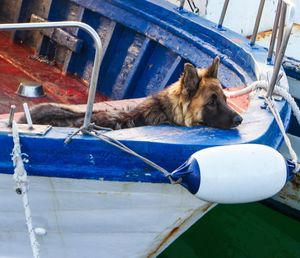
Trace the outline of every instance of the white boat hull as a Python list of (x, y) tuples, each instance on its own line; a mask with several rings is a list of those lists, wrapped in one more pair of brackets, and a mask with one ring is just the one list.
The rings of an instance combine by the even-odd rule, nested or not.
[[(30, 177), (30, 183), (29, 198), (34, 227), (42, 227), (48, 232), (42, 236), (38, 236), (41, 257), (73, 257), (155, 257), (174, 240), (215, 205), (196, 198), (179, 185), (123, 182), (106, 182), (102, 181), (41, 177)], [(1, 201), (0, 210), (0, 243), (1, 257), (32, 257), (32, 253), (26, 225), (22, 201), (20, 196), (14, 190), (14, 184), (11, 175), (2, 174), (0, 182)]]

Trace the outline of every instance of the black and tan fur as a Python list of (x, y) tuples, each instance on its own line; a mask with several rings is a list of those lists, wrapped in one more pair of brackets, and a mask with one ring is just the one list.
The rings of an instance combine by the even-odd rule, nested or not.
[[(193, 126), (201, 124), (226, 129), (232, 128), (237, 126), (242, 122), (242, 118), (226, 104), (226, 99), (217, 76), (219, 64), (218, 56), (209, 67), (205, 69), (197, 69), (191, 64), (185, 63), (183, 74), (179, 80), (167, 88), (154, 95), (148, 97), (141, 103), (131, 110), (127, 111), (98, 111), (93, 113), (92, 122), (100, 126), (115, 129), (143, 126), (144, 125), (172, 124), (184, 126)], [(73, 127), (80, 127), (83, 123), (83, 118), (84, 114), (77, 112), (70, 107), (57, 104), (41, 104), (32, 108), (31, 112), (33, 123), (38, 124), (49, 124), (62, 127), (66, 126)], [(25, 118), (23, 115), (18, 122), (25, 123)]]

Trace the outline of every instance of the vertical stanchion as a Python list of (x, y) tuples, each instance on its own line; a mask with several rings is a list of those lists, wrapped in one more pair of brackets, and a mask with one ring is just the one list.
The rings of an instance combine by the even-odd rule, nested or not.
[(267, 59), (267, 62), (271, 62), (272, 60), (273, 53), (275, 44), (276, 36), (277, 36), (279, 20), (280, 16), (281, 8), (282, 4), (282, 0), (278, 0), (277, 8), (272, 31), (272, 34), (269, 47)]
[(259, 8), (258, 10), (256, 19), (253, 31), (250, 42), (250, 44), (252, 47), (255, 43), (258, 30), (259, 27), (262, 14), (265, 2), (265, 0), (261, 0), (260, 3)]
[(229, 0), (225, 0), (222, 11), (218, 24), (218, 28), (222, 28), (223, 24), (223, 23), (227, 9), (229, 2)]

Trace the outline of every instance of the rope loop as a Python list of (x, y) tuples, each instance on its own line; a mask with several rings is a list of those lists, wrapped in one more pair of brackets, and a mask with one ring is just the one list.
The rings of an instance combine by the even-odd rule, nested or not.
[[(295, 165), (294, 173), (298, 173), (300, 170), (300, 166), (298, 162), (298, 158), (296, 153), (293, 148), (289, 138), (285, 131), (285, 129), (279, 113), (276, 107), (272, 98), (265, 97), (265, 102), (267, 106), (272, 113), (276, 121), (283, 136), (291, 157), (291, 162)], [(247, 94), (254, 91), (261, 89), (267, 92), (269, 84), (265, 79), (260, 81), (256, 81), (244, 88), (238, 91), (230, 92), (226, 93), (226, 97), (232, 98)], [(282, 97), (288, 102), (291, 107), (292, 111), (296, 118), (299, 125), (300, 125), (300, 110), (297, 104), (294, 99), (288, 91), (288, 90), (277, 85), (276, 85), (274, 89), (274, 94)]]

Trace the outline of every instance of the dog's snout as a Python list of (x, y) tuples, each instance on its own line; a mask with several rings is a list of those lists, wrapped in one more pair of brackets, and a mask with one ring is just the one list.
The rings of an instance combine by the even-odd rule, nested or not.
[(233, 119), (233, 122), (235, 126), (237, 126), (242, 123), (243, 119), (240, 115), (235, 115)]

